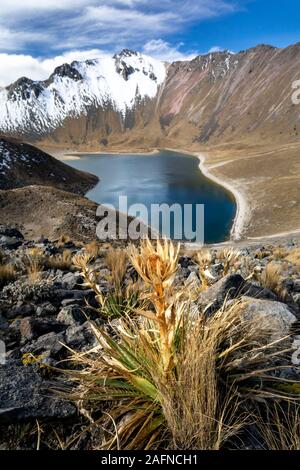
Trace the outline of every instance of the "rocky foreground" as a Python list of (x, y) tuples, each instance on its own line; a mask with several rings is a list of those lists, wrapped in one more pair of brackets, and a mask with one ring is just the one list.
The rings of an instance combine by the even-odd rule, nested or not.
[[(81, 352), (89, 350), (98, 344), (90, 320), (96, 325), (108, 328), (108, 321), (99, 307), (94, 290), (87, 287), (81, 274), (71, 261), (77, 253), (89, 253), (98, 272), (98, 284), (103, 294), (113, 293), (115, 287), (112, 274), (107, 261), (112, 248), (109, 243), (74, 243), (71, 238), (62, 236), (55, 241), (44, 239), (34, 242), (26, 240), (16, 228), (0, 225), (0, 339), (6, 347), (5, 363), (0, 366), (0, 449), (62, 448), (62, 443), (72, 449), (93, 449), (99, 440), (99, 429), (90, 428), (88, 419), (76, 403), (63, 398), (53, 391), (54, 384), (65, 379), (54, 367), (67, 368), (70, 349)], [(199, 294), (194, 304), (207, 315), (213, 315), (224, 303), (240, 297), (247, 299), (249, 314), (259, 317), (263, 329), (275, 324), (276, 334), (287, 335), (292, 334), (292, 346), (296, 352), (300, 323), (300, 240), (285, 241), (281, 246), (267, 245), (241, 248), (240, 253), (232, 255), (215, 248), (211, 250), (209, 256), (204, 250), (201, 256), (182, 250), (175, 284), (185, 286), (186, 290), (199, 287)], [(252, 426), (241, 448), (262, 448), (255, 436), (255, 430)], [(135, 269), (128, 263), (124, 280), (124, 288), (128, 287), (138, 277)], [(290, 366), (281, 373), (295, 381), (300, 378), (290, 353)], [(204, 279), (199, 272), (199, 262), (205, 274), (206, 289), (201, 289)], [(74, 435), (79, 437), (72, 441)]]

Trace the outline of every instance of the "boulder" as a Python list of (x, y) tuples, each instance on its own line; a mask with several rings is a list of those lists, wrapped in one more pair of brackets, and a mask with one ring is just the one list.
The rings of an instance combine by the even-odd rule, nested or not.
[(46, 334), (52, 332), (58, 333), (64, 330), (65, 326), (57, 321), (49, 319), (43, 318), (38, 318), (28, 317), (21, 320), (20, 325), (20, 332), (23, 340), (31, 340), (38, 337)]
[(12, 237), (17, 239), (24, 240), (24, 236), (22, 234), (18, 229), (10, 227), (6, 225), (0, 224), (0, 236)]
[(278, 301), (278, 297), (273, 292), (269, 290), (245, 281), (245, 280), (240, 274), (228, 274), (200, 294), (199, 299), (199, 303), (206, 315), (210, 315), (216, 312), (223, 305), (226, 300), (230, 300), (244, 296), (274, 301)]
[(50, 332), (41, 336), (36, 340), (27, 344), (21, 348), (22, 354), (29, 352), (37, 356), (41, 355), (43, 358), (47, 358), (60, 359), (67, 351), (64, 345), (65, 343), (65, 336), (63, 332), (59, 333)]
[(253, 318), (258, 319), (261, 329), (270, 330), (271, 340), (274, 340), (282, 338), (291, 334), (292, 330), (292, 325), (298, 320), (285, 304), (275, 301), (270, 301), (259, 299), (255, 299), (245, 296), (240, 299), (245, 302), (243, 314), (246, 319), (251, 319)]
[(74, 418), (77, 413), (75, 405), (56, 396), (49, 391), (49, 386), (44, 383), (36, 365), (30, 366), (24, 366), (17, 361), (10, 360), (5, 365), (0, 367), (0, 424), (15, 424), (32, 421), (41, 420), (61, 421), (67, 419)]
[(14, 237), (9, 237), (4, 235), (0, 235), (0, 246), (1, 248), (5, 248), (10, 250), (14, 250), (15, 249), (22, 245), (23, 241), (21, 239)]
[(22, 304), (22, 303), (11, 307), (7, 310), (5, 315), (9, 320), (13, 320), (17, 318), (21, 318), (28, 317), (34, 314), (34, 305), (30, 304)]
[(191, 272), (188, 277), (188, 278), (184, 280), (184, 286), (187, 288), (191, 289), (199, 287), (200, 283), (200, 281), (196, 273), (195, 272)]
[(70, 326), (75, 325), (82, 324), (87, 321), (85, 320), (87, 319), (82, 308), (81, 308), (77, 305), (70, 305), (63, 308), (62, 308), (57, 317), (57, 321), (64, 324), (65, 325)]
[(55, 315), (57, 311), (57, 309), (54, 305), (49, 302), (46, 302), (36, 307), (36, 315), (40, 317), (48, 317), (52, 315)]
[(201, 293), (199, 297), (199, 304), (203, 309), (206, 315), (210, 315), (217, 311), (223, 304), (226, 299), (231, 299), (236, 298), (244, 285), (245, 281), (241, 275), (235, 274), (233, 275), (229, 274), (221, 279)]
[(274, 301), (278, 301), (279, 299), (277, 295), (272, 291), (269, 289), (247, 282), (246, 281), (242, 288), (240, 293), (241, 295), (245, 295), (249, 297)]
[(63, 284), (64, 288), (71, 289), (75, 289), (76, 286), (80, 284), (82, 284), (82, 278), (80, 274), (78, 273), (68, 272), (61, 277), (61, 283)]
[(9, 327), (9, 323), (7, 321), (0, 312), (0, 330), (3, 330), (8, 328)]
[(97, 339), (95, 335), (92, 330), (91, 326), (89, 322), (85, 322), (84, 324), (77, 326), (70, 326), (66, 331), (66, 344), (71, 348), (75, 350), (80, 351), (91, 349), (99, 344)]

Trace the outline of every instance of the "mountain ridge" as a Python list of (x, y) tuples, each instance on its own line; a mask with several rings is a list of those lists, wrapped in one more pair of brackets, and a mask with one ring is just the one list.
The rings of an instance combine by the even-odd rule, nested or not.
[(77, 170), (56, 159), (39, 149), (15, 139), (10, 139), (0, 136), (0, 190), (10, 190), (32, 185), (46, 186), (83, 195), (98, 182), (98, 177), (82, 171)]
[[(240, 235), (250, 237), (262, 237), (285, 233), (298, 232), (300, 224), (299, 168), (300, 128), (300, 107), (292, 102), (293, 82), (299, 79), (300, 42), (283, 50), (265, 44), (234, 55), (229, 51), (206, 54), (192, 60), (163, 64), (165, 77), (158, 85), (153, 77), (144, 74), (139, 62), (138, 71), (132, 71), (134, 62), (140, 58), (140, 54), (128, 50), (123, 53), (125, 63), (116, 70), (116, 56), (109, 61), (122, 86), (132, 82), (136, 86), (140, 77), (153, 86), (154, 96), (136, 100), (136, 87), (131, 87), (132, 106), (123, 114), (112, 106), (91, 105), (85, 113), (64, 117), (49, 130), (45, 129), (43, 133), (29, 131), (21, 138), (56, 156), (77, 151), (90, 152), (120, 152), (133, 151), (144, 152), (159, 148), (182, 149), (199, 155), (211, 175), (227, 183), (238, 192), (245, 202), (245, 221)], [(76, 84), (83, 80), (75, 74), (72, 66), (60, 66), (54, 74), (54, 79), (65, 80), (64, 74), (72, 76), (66, 80)], [(28, 123), (34, 122), (29, 102)], [(93, 67), (93, 61), (88, 61), (87, 67)]]
[(300, 59), (300, 42), (283, 49), (263, 44), (235, 54), (229, 51), (221, 51), (198, 56), (190, 61), (179, 61), (168, 64), (131, 50), (126, 49), (110, 58), (94, 59), (81, 62), (77, 61), (57, 67), (47, 80), (39, 82), (23, 77), (0, 91), (0, 132), (13, 136), (20, 136), (30, 142), (62, 148), (83, 148), (92, 149), (122, 147), (148, 147), (180, 145), (199, 146), (243, 139), (293, 141), (298, 139), (299, 112), (292, 102), (292, 83), (299, 78), (297, 65)]
[(89, 109), (93, 107), (100, 107), (104, 110), (113, 109), (122, 116), (140, 100), (150, 99), (156, 96), (158, 86), (165, 80), (165, 68), (164, 64), (145, 55), (124, 50), (121, 54), (82, 62), (75, 61), (70, 64), (64, 64), (56, 68), (46, 81), (35, 81), (22, 77), (7, 87), (0, 90), (0, 130), (7, 133), (27, 136), (34, 135), (42, 135), (62, 125), (65, 118), (87, 114)]

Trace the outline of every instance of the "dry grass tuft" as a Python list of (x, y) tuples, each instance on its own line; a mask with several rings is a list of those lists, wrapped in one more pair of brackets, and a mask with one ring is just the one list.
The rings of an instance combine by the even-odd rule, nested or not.
[(62, 248), (60, 247), (64, 247), (67, 243), (68, 244), (72, 243), (72, 240), (69, 235), (63, 234), (62, 233), (56, 243), (57, 247)]
[(225, 248), (219, 252), (219, 260), (223, 263), (224, 269), (224, 276), (233, 271), (235, 267), (236, 263), (240, 262), (241, 255), (240, 251), (236, 250), (232, 248)]
[(125, 250), (119, 249), (113, 250), (115, 249), (110, 249), (107, 254), (105, 259), (107, 267), (111, 270), (114, 287), (117, 294), (121, 293), (122, 287), (126, 273), (127, 267), (127, 254)]
[(94, 240), (88, 244), (84, 246), (85, 251), (95, 259), (99, 257), (101, 253), (101, 247), (100, 243), (96, 240)]
[(297, 266), (300, 266), (300, 248), (293, 250), (288, 253), (285, 259), (289, 262)]
[(262, 287), (272, 290), (275, 293), (283, 300), (286, 298), (287, 293), (283, 285), (282, 270), (282, 266), (273, 262), (269, 262), (266, 266), (265, 270), (262, 273), (259, 278), (260, 283)]
[(16, 271), (13, 265), (11, 264), (0, 264), (0, 288), (4, 287), (7, 284), (15, 280), (16, 278)]
[(271, 410), (264, 410), (264, 416), (261, 412), (256, 421), (259, 431), (265, 443), (267, 450), (286, 450), (293, 451), (300, 450), (300, 404), (290, 403), (284, 407), (277, 403)]
[(240, 409), (237, 390), (234, 385), (226, 394), (220, 388), (217, 366), (217, 346), (205, 332), (205, 325), (202, 318), (193, 324), (188, 325), (181, 338), (182, 343), (177, 355), (176, 367), (171, 380), (162, 392), (162, 405), (166, 426), (169, 430), (171, 442), (171, 448), (182, 449), (219, 450), (233, 436), (238, 434), (245, 421), (245, 415)]
[(31, 282), (36, 282), (41, 278), (41, 274), (43, 270), (45, 261), (45, 256), (43, 250), (40, 249), (35, 247), (28, 250), (25, 256), (25, 260), (24, 262), (27, 270), (27, 274), (30, 281)]
[(285, 259), (287, 257), (288, 253), (286, 249), (282, 247), (277, 247), (273, 252), (273, 256), (272, 256), (274, 261), (279, 261)]
[(71, 251), (69, 250), (64, 250), (63, 253), (54, 256), (50, 256), (45, 260), (44, 265), (49, 269), (58, 269), (64, 271), (70, 271), (73, 265), (73, 261), (72, 259), (73, 255)]
[(279, 379), (271, 377), (268, 372), (276, 367), (277, 357), (286, 352), (280, 349), (280, 343), (268, 344), (268, 333), (261, 330), (256, 320), (246, 320), (242, 315), (244, 304), (236, 303), (207, 320), (201, 314), (195, 322), (183, 317), (184, 309), (181, 305), (175, 315), (183, 320), (177, 325), (175, 335), (170, 328), (172, 340), (169, 344), (173, 360), (167, 369), (162, 357), (165, 353), (160, 331), (156, 319), (142, 319), (138, 322), (126, 318), (117, 325), (113, 339), (103, 330), (95, 330), (101, 347), (98, 355), (92, 354), (74, 354), (73, 360), (84, 368), (84, 373), (75, 373), (75, 377), (79, 382), (79, 388), (75, 390), (73, 398), (81, 401), (91, 417), (101, 409), (101, 403), (109, 400), (113, 404), (98, 424), (107, 430), (106, 437), (99, 447), (103, 449), (153, 449), (157, 448), (217, 450), (223, 448), (228, 440), (239, 433), (246, 421), (242, 408), (247, 401), (260, 403), (282, 399), (284, 395), (278, 386)]

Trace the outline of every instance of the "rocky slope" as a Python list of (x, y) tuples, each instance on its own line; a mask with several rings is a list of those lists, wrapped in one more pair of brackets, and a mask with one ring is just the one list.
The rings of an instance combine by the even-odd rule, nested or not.
[[(36, 240), (47, 238), (54, 240), (61, 236), (70, 238), (77, 243), (88, 243), (95, 239), (97, 227), (101, 219), (97, 214), (98, 204), (88, 199), (75, 194), (47, 186), (41, 186), (37, 185), (11, 190), (0, 190), (0, 222), (4, 222), (20, 229), (26, 238)], [(125, 243), (123, 239), (127, 237), (127, 230), (126, 223), (120, 227), (119, 222), (120, 221), (118, 213), (116, 213), (116, 222), (117, 236), (113, 233), (108, 233), (106, 228), (101, 240), (108, 240), (116, 245)], [(122, 232), (123, 240), (119, 240), (118, 234)], [(14, 237), (10, 242), (13, 247), (15, 243)], [(98, 233), (101, 238), (101, 230), (98, 226)], [(133, 218), (128, 217), (128, 224)], [(148, 230), (145, 226), (143, 230)], [(1, 238), (0, 240), (0, 250), (1, 248)]]
[[(89, 318), (97, 325), (104, 327), (107, 321), (98, 309), (94, 291), (86, 287), (80, 273), (73, 268), (70, 257), (76, 253), (88, 250), (70, 240), (58, 243), (43, 239), (38, 242), (26, 241), (20, 232), (14, 228), (1, 225), (0, 229), (1, 251), (1, 264), (12, 264), (15, 268), (15, 274), (4, 282), (0, 291), (0, 340), (4, 341), (6, 346), (5, 364), (0, 367), (0, 449), (36, 448), (38, 432), (36, 425), (37, 420), (42, 429), (41, 448), (55, 449), (59, 447), (58, 435), (62, 436), (65, 444), (71, 436), (70, 448), (88, 449), (97, 447), (99, 437), (86, 418), (79, 413), (75, 404), (60, 397), (53, 393), (53, 385), (60, 379), (66, 382), (66, 378), (58, 376), (46, 366), (69, 367), (69, 363), (60, 362), (68, 357), (70, 348), (77, 351), (86, 351), (98, 344), (90, 323)], [(264, 246), (245, 247), (241, 249), (240, 261), (236, 263), (233, 270), (224, 277), (225, 265), (218, 250), (212, 249), (212, 261), (210, 269), (214, 276), (211, 287), (199, 294), (197, 305), (204, 308), (206, 315), (211, 315), (218, 310), (224, 301), (247, 296), (250, 314), (258, 317), (266, 328), (281, 334), (293, 333), (293, 341), (299, 332), (300, 305), (299, 242), (288, 240), (282, 247)], [(199, 267), (194, 256), (187, 253), (181, 253), (175, 286), (184, 286), (188, 289), (200, 284)], [(106, 293), (113, 292), (113, 279), (106, 263), (106, 256), (109, 246), (102, 244), (93, 264), (99, 273), (98, 280), (100, 289)], [(254, 278), (249, 279), (249, 274), (254, 271), (259, 275), (271, 261), (281, 268), (281, 290), (260, 285)], [(35, 254), (43, 257), (39, 275), (34, 278), (29, 277), (28, 262)], [(289, 357), (289, 368), (282, 371), (282, 377), (297, 378), (297, 371)], [(124, 284), (128, 286), (135, 274), (128, 265)], [(253, 434), (247, 448), (259, 448), (260, 444)], [(54, 260), (60, 258), (67, 249), (68, 255), (63, 263), (55, 265)], [(7, 239), (13, 237), (17, 243), (13, 247)], [(242, 440), (239, 445), (243, 447)]]
[(28, 187), (12, 190), (0, 190), (0, 220), (10, 224), (21, 228), (26, 238), (38, 239), (43, 236), (52, 239), (58, 238), (61, 235), (72, 236), (75, 240), (87, 242), (95, 237), (97, 222), (96, 216), (97, 204), (77, 195), (67, 192), (44, 186), (26, 186)]
[(300, 57), (300, 43), (283, 49), (262, 45), (236, 54), (221, 52), (200, 56), (189, 62), (177, 62), (167, 65), (132, 51), (126, 50), (110, 59), (106, 58), (68, 64), (58, 67), (46, 82), (33, 82), (24, 77), (0, 92), (0, 130), (13, 135), (22, 134), (32, 140), (38, 140), (43, 143), (64, 147), (82, 146), (86, 148), (113, 147), (145, 147), (187, 145), (197, 147), (210, 143), (229, 141), (251, 140), (256, 142), (268, 139), (281, 142), (298, 140), (299, 124), (299, 108), (292, 103), (292, 83), (299, 78), (298, 65)]
[(79, 194), (83, 194), (97, 183), (98, 179), (96, 176), (76, 170), (61, 162), (42, 151), (30, 145), (12, 139), (8, 139), (0, 136), (0, 190), (19, 188), (30, 185), (45, 185), (74, 192)]

